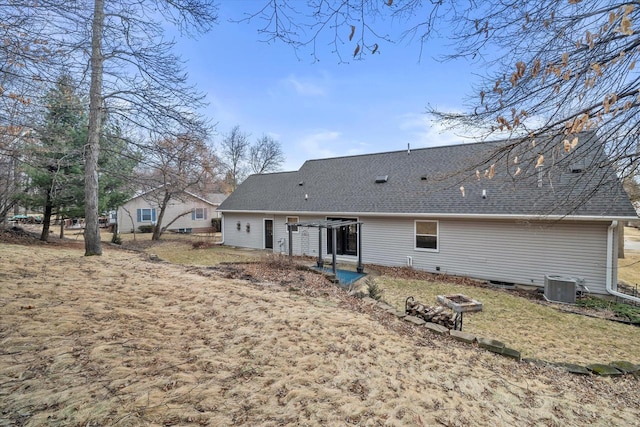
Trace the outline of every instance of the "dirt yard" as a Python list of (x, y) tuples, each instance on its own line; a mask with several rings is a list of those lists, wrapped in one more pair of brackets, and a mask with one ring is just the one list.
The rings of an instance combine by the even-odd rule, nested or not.
[(372, 308), (324, 281), (320, 275), (295, 270), (281, 274), (285, 285), (253, 279), (239, 281), (229, 269), (177, 265), (150, 261), (146, 254), (105, 247), (103, 257), (83, 257), (82, 241), (57, 245), (29, 245), (0, 243), (0, 425), (167, 426), (278, 425), (502, 426), (525, 425), (640, 425), (640, 383), (634, 377), (612, 378), (572, 376), (556, 368), (520, 363), (412, 327), (388, 314)]

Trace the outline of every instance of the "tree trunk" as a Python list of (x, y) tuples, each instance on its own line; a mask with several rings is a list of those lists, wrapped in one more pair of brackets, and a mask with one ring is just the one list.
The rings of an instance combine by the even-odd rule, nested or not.
[(165, 191), (161, 206), (160, 205), (160, 210), (158, 214), (157, 221), (154, 228), (152, 238), (153, 241), (159, 240), (162, 234), (162, 222), (168, 203), (171, 198), (171, 194), (169, 191)]
[(43, 226), (40, 238), (41, 241), (47, 242), (49, 234), (51, 217), (52, 213), (52, 204), (50, 195), (50, 191), (47, 191), (45, 199), (45, 204), (43, 218)]
[(87, 143), (85, 158), (85, 256), (100, 255), (102, 254), (98, 216), (98, 161), (102, 113), (101, 109), (102, 100), (103, 59), (101, 50), (102, 36), (104, 25), (104, 0), (94, 0), (94, 13), (92, 25), (91, 70), (91, 79), (89, 95), (89, 117)]
[(119, 229), (118, 228), (118, 224), (117, 211), (116, 213), (116, 221), (115, 223), (111, 225), (112, 237), (111, 242), (114, 243), (118, 240)]
[(60, 222), (60, 232), (59, 236), (61, 240), (62, 239), (64, 238), (64, 230), (65, 220), (64, 216), (60, 216), (59, 218)]

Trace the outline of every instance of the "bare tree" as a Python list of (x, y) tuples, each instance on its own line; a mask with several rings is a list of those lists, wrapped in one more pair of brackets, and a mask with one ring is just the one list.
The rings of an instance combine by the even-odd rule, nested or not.
[(250, 147), (249, 154), (249, 163), (251, 170), (254, 174), (260, 174), (268, 172), (273, 172), (279, 170), (285, 159), (280, 143), (271, 136), (264, 135), (259, 139)]
[(252, 144), (249, 141), (249, 135), (241, 131), (239, 126), (235, 125), (228, 134), (224, 135), (221, 144), (221, 159), (224, 169), (224, 179), (230, 191), (234, 191), (239, 184), (244, 180), (249, 173), (259, 174), (269, 172), (277, 171), (281, 166), (285, 159), (280, 143), (271, 136), (265, 135), (259, 138)]
[(191, 135), (183, 135), (173, 138), (166, 138), (155, 143), (153, 150), (149, 150), (146, 162), (147, 168), (141, 175), (140, 181), (144, 183), (145, 199), (160, 207), (153, 233), (152, 240), (159, 240), (163, 232), (174, 222), (181, 217), (191, 213), (191, 210), (187, 210), (172, 218), (165, 218), (166, 209), (172, 201), (182, 200), (187, 196), (187, 192), (198, 193), (207, 182), (215, 178), (218, 166), (218, 161), (211, 149), (202, 139)]
[[(265, 41), (281, 40), (299, 49), (310, 49), (317, 58), (317, 46), (327, 43), (332, 44), (332, 52), (341, 60), (347, 55), (360, 60), (366, 55), (382, 52), (398, 39), (413, 39), (418, 41), (420, 55), (435, 31), (451, 40), (452, 53), (444, 59), (466, 59), (482, 76), (464, 113), (451, 113), (428, 108), (434, 119), (479, 140), (504, 139), (510, 141), (460, 174), (461, 179), (472, 178), (475, 173), (493, 165), (493, 170), (511, 174), (515, 180), (525, 178), (528, 172), (535, 181), (542, 170), (547, 178), (561, 165), (547, 154), (554, 152), (572, 153), (572, 163), (582, 162), (596, 168), (613, 167), (621, 178), (637, 174), (640, 154), (640, 99), (638, 93), (640, 78), (636, 66), (640, 53), (640, 6), (637, 1), (613, 0), (586, 2), (579, 0), (537, 0), (526, 2), (510, 0), (424, 2), (417, 0), (360, 1), (328, 0), (320, 2), (265, 2), (263, 7), (245, 16), (244, 20), (257, 22)], [(575, 150), (585, 142), (592, 142), (594, 133), (605, 145), (606, 152), (601, 156), (596, 143), (583, 150)], [(513, 158), (533, 158), (532, 168), (513, 168)], [(571, 210), (594, 195), (586, 193), (580, 198), (573, 194)], [(401, 30), (396, 34), (387, 33), (391, 21), (400, 24)], [(602, 187), (617, 185), (616, 181), (608, 179), (598, 184)]]
[(216, 10), (212, 0), (144, 0), (133, 2), (122, 0), (77, 0), (62, 2), (51, 0), (36, 2), (18, 0), (3, 8), (10, 20), (13, 37), (10, 52), (21, 62), (10, 70), (24, 83), (53, 81), (52, 76), (58, 75), (61, 68), (89, 88), (89, 126), (86, 149), (85, 202), (86, 212), (85, 255), (101, 255), (101, 246), (98, 225), (98, 167), (101, 121), (107, 111), (114, 120), (120, 121), (129, 131), (129, 138), (146, 133), (157, 139), (185, 134), (204, 134), (208, 128), (207, 122), (196, 112), (203, 104), (204, 96), (189, 85), (179, 59), (172, 51), (174, 43), (164, 38), (165, 26), (158, 18), (175, 25), (183, 33), (200, 33), (208, 30), (216, 18)]
[[(594, 168), (614, 168), (620, 178), (637, 175), (640, 143), (639, 97), (640, 77), (635, 67), (639, 54), (640, 38), (633, 28), (640, 19), (640, 8), (632, 2), (616, 1), (593, 2), (537, 0), (533, 2), (505, 2), (491, 1), (472, 13), (457, 17), (458, 23), (454, 39), (458, 49), (451, 57), (473, 57), (493, 49), (498, 53), (487, 65), (487, 72), (476, 89), (467, 113), (450, 113), (431, 110), (436, 118), (459, 130), (464, 129), (482, 139), (508, 138), (511, 142), (495, 153), (491, 161), (504, 171), (510, 167), (509, 160), (524, 152), (539, 159), (539, 167), (531, 169), (533, 174), (555, 164), (557, 160), (543, 154), (553, 152), (572, 153), (595, 133), (607, 152), (596, 162), (590, 162), (597, 147), (577, 152), (571, 161), (575, 164), (581, 162)], [(593, 194), (584, 192), (571, 198), (571, 204), (565, 207), (569, 211), (588, 201)], [(618, 185), (613, 180), (598, 182), (598, 190), (605, 191)]]
[(24, 155), (24, 147), (32, 140), (31, 131), (22, 127), (9, 127), (2, 128), (0, 135), (0, 224), (4, 223), (11, 212), (16, 213), (17, 202), (21, 193), (24, 190), (26, 177), (22, 165), (22, 159)]
[[(469, 8), (472, 3), (465, 5), (455, 1), (391, 0), (326, 0), (320, 1), (312, 0), (291, 2), (283, 1), (265, 0), (254, 10), (249, 10), (239, 21), (257, 23), (263, 41), (268, 42), (280, 41), (293, 46), (296, 51), (309, 49), (314, 60), (319, 60), (318, 46), (330, 46), (331, 53), (335, 54), (341, 62), (350, 59), (362, 59), (367, 55), (379, 54), (399, 39), (410, 37), (419, 37), (422, 42), (426, 41), (444, 17), (458, 12), (459, 8)], [(404, 25), (399, 33), (389, 33), (389, 22), (398, 22)]]
[(234, 191), (239, 184), (243, 181), (247, 173), (246, 161), (248, 153), (250, 149), (249, 136), (240, 130), (240, 126), (235, 125), (228, 134), (224, 135), (221, 144), (221, 159), (225, 168), (225, 180), (231, 191)]

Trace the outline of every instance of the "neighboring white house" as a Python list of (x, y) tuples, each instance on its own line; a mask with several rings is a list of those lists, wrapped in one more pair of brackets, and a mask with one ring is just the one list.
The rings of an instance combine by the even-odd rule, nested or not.
[[(188, 233), (195, 232), (211, 231), (211, 219), (220, 217), (220, 213), (216, 210), (226, 196), (218, 193), (209, 194), (206, 199), (190, 192), (184, 192), (178, 197), (172, 197), (165, 211), (162, 226), (171, 231)], [(118, 208), (117, 215), (118, 228), (121, 233), (128, 233), (139, 230), (139, 226), (150, 225), (155, 225), (160, 211), (158, 202), (153, 190), (135, 196), (125, 203), (122, 207)]]
[[(576, 278), (592, 292), (604, 294), (617, 287), (618, 228), (626, 221), (637, 218), (636, 213), (593, 133), (580, 134), (577, 147), (566, 146), (561, 137), (505, 149), (508, 141), (477, 143), (306, 161), (298, 171), (249, 176), (218, 208), (223, 214), (223, 242), (227, 245), (271, 250), (287, 254), (289, 246), (288, 222), (300, 224), (292, 229), (291, 244), (294, 254), (327, 257), (335, 249), (339, 260), (355, 262), (360, 255), (364, 263), (392, 266), (409, 266), (422, 270), (510, 283), (544, 286), (545, 275), (558, 275)], [(362, 223), (343, 226), (338, 231), (334, 249), (327, 229), (302, 226), (311, 222), (318, 224), (332, 220), (350, 220)]]

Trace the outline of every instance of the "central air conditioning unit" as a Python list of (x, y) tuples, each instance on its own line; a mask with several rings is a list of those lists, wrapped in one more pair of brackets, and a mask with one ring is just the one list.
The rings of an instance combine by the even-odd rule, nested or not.
[(544, 297), (547, 301), (571, 304), (575, 304), (576, 300), (576, 293), (578, 284), (578, 280), (575, 278), (557, 275), (545, 275), (544, 292)]

